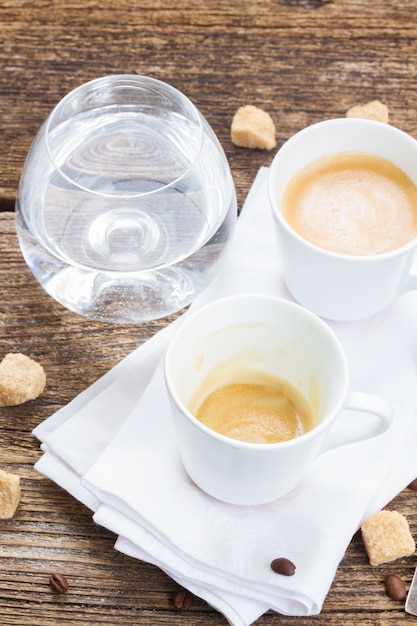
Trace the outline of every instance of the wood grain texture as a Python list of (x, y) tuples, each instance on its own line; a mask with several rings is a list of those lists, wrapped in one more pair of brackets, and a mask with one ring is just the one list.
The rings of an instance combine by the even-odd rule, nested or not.
[(0, 108), (1, 112), (0, 157), (0, 194), (4, 208), (11, 208), (25, 156), (37, 130), (55, 104), (71, 89), (83, 82), (101, 75), (121, 72), (147, 74), (167, 81), (186, 93), (202, 111), (218, 135), (232, 166), (241, 206), (258, 166), (270, 163), (273, 154), (236, 148), (231, 144), (229, 130), (233, 114), (240, 104), (253, 103), (268, 110), (276, 123), (279, 144), (303, 126), (326, 117), (341, 116), (353, 104), (379, 98), (390, 106), (392, 123), (417, 136), (415, 77), (417, 72), (415, 56), (415, 1), (399, 0), (368, 3), (361, 0), (337, 0), (325, 3), (318, 0), (255, 1), (183, 0), (169, 2), (106, 0), (102, 2), (45, 0), (34, 3), (21, 0), (4, 0), (0, 9)]
[[(158, 569), (115, 552), (113, 534), (93, 524), (90, 512), (52, 482), (35, 472), (32, 465), (40, 457), (39, 445), (30, 432), (41, 421), (64, 405), (170, 320), (150, 323), (137, 328), (93, 323), (67, 312), (45, 294), (27, 269), (18, 248), (12, 212), (21, 168), (35, 133), (54, 105), (71, 89), (92, 78), (110, 73), (140, 73), (166, 80), (187, 94), (205, 115), (223, 145), (232, 168), (241, 207), (259, 166), (270, 164), (274, 153), (237, 148), (230, 141), (230, 122), (235, 111), (241, 104), (254, 104), (267, 110), (276, 122), (278, 146), (303, 126), (325, 118), (343, 116), (350, 106), (377, 98), (389, 105), (391, 122), (417, 138), (417, 35), (415, 18), (417, 1), (309, 0), (162, 0), (3, 0), (0, 6), (0, 206), (0, 326), (0, 354), (20, 350), (44, 364), (49, 380), (41, 398), (20, 407), (0, 408), (0, 467), (22, 476), (22, 500), (14, 519), (0, 522), (0, 612), (2, 624), (11, 626), (67, 624), (222, 626), (226, 620), (199, 600), (186, 612), (177, 612), (172, 603), (178, 586)], [(401, 604), (386, 597), (383, 583), (386, 573), (398, 573), (409, 586), (416, 563), (414, 557), (376, 568), (370, 567), (359, 533), (351, 542), (319, 616), (302, 618), (304, 626), (395, 626), (416, 623)], [(405, 490), (390, 504), (408, 516), (413, 534), (417, 537), (416, 492)], [(47, 579), (56, 570), (68, 575), (70, 592), (60, 597), (51, 592)], [(259, 620), (259, 626), (294, 625), (301, 620), (268, 613)]]

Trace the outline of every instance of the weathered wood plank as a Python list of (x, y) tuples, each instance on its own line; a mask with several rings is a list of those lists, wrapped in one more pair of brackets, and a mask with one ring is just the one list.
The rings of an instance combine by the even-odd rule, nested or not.
[(104, 74), (120, 72), (149, 74), (171, 83), (183, 91), (200, 107), (222, 142), (232, 166), (241, 205), (259, 166), (270, 162), (273, 154), (239, 149), (231, 144), (229, 133), (231, 119), (237, 107), (250, 102), (266, 108), (275, 119), (280, 143), (304, 125), (326, 117), (343, 115), (352, 104), (378, 97), (390, 106), (393, 122), (416, 136), (415, 45), (413, 34), (415, 2), (406, 1), (371, 3), (345, 0), (323, 3), (318, 0), (275, 2), (238, 2), (202, 1), (170, 3), (137, 2), (70, 2), (64, 4), (57, 1), (33, 3), (20, 1), (3, 3), (0, 12), (2, 38), (0, 42), (0, 99), (2, 131), (0, 138), (0, 193), (4, 208), (11, 208), (26, 153), (37, 130), (51, 109), (65, 93), (80, 83)]

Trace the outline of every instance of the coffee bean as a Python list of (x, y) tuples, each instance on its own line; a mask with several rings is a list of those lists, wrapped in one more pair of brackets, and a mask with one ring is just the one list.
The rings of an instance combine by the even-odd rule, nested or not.
[(385, 586), (387, 594), (390, 598), (396, 601), (401, 601), (405, 599), (407, 594), (406, 588), (404, 583), (402, 579), (398, 576), (394, 574), (386, 576), (385, 582)]
[(275, 573), (280, 574), (286, 576), (290, 576), (294, 575), (296, 568), (293, 562), (286, 558), (281, 557), (274, 559), (271, 563), (271, 568)]
[(59, 594), (63, 594), (67, 592), (69, 587), (66, 577), (62, 574), (56, 573), (50, 576), (49, 582), (51, 587), (55, 592)]
[(409, 489), (413, 490), (417, 490), (417, 478), (413, 480), (408, 486)]
[(189, 610), (193, 604), (195, 598), (186, 590), (180, 590), (176, 595), (174, 599), (174, 605), (177, 610)]

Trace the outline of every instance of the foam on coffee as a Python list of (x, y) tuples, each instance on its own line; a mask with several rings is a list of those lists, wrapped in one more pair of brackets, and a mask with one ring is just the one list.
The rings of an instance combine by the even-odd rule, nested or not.
[(386, 252), (399, 248), (417, 236), (417, 187), (403, 171), (388, 160), (374, 155), (358, 153), (341, 153), (323, 157), (311, 163), (292, 178), (282, 198), (282, 210), (287, 221), (302, 237), (318, 246), (341, 254), (362, 255), (372, 255)]
[(313, 428), (314, 422), (313, 412), (305, 397), (293, 386), (285, 380), (268, 374), (249, 372), (239, 372), (227, 380), (223, 380), (208, 388), (204, 385), (194, 394), (189, 407), (192, 412), (203, 424), (225, 436), (243, 441), (255, 443), (275, 443), (296, 438)]

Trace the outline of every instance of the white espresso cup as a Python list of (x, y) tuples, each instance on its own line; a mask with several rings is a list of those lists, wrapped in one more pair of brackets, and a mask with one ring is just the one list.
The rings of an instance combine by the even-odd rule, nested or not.
[[(184, 319), (168, 346), (165, 362), (165, 378), (183, 464), (191, 479), (206, 493), (225, 502), (242, 505), (257, 505), (277, 499), (291, 490), (302, 478), (312, 461), (320, 454), (333, 448), (380, 435), (390, 426), (392, 417), (391, 406), (379, 396), (350, 392), (347, 360), (338, 338), (323, 320), (294, 302), (270, 296), (243, 295), (220, 299), (198, 310)], [(203, 424), (190, 410), (190, 402), (196, 390), (207, 380), (226, 379), (237, 371), (271, 375), (287, 381), (302, 394), (313, 410), (315, 421), (312, 429), (293, 439), (276, 443), (252, 443), (225, 436)], [(332, 428), (343, 409), (343, 428)], [(362, 414), (371, 413), (372, 417)]]
[(362, 153), (387, 159), (404, 172), (417, 185), (417, 141), (407, 134), (391, 125), (363, 119), (344, 118), (324, 121), (305, 128), (290, 138), (277, 152), (270, 167), (269, 182), (269, 194), (281, 249), (284, 281), (295, 300), (322, 317), (334, 320), (355, 320), (373, 315), (384, 309), (398, 296), (404, 292), (417, 289), (417, 278), (411, 271), (417, 247), (417, 237), (400, 247), (387, 252), (370, 255), (355, 255), (337, 253), (318, 246), (304, 238), (290, 226), (282, 212), (282, 198), (290, 180), (305, 167), (321, 157), (343, 153)]

